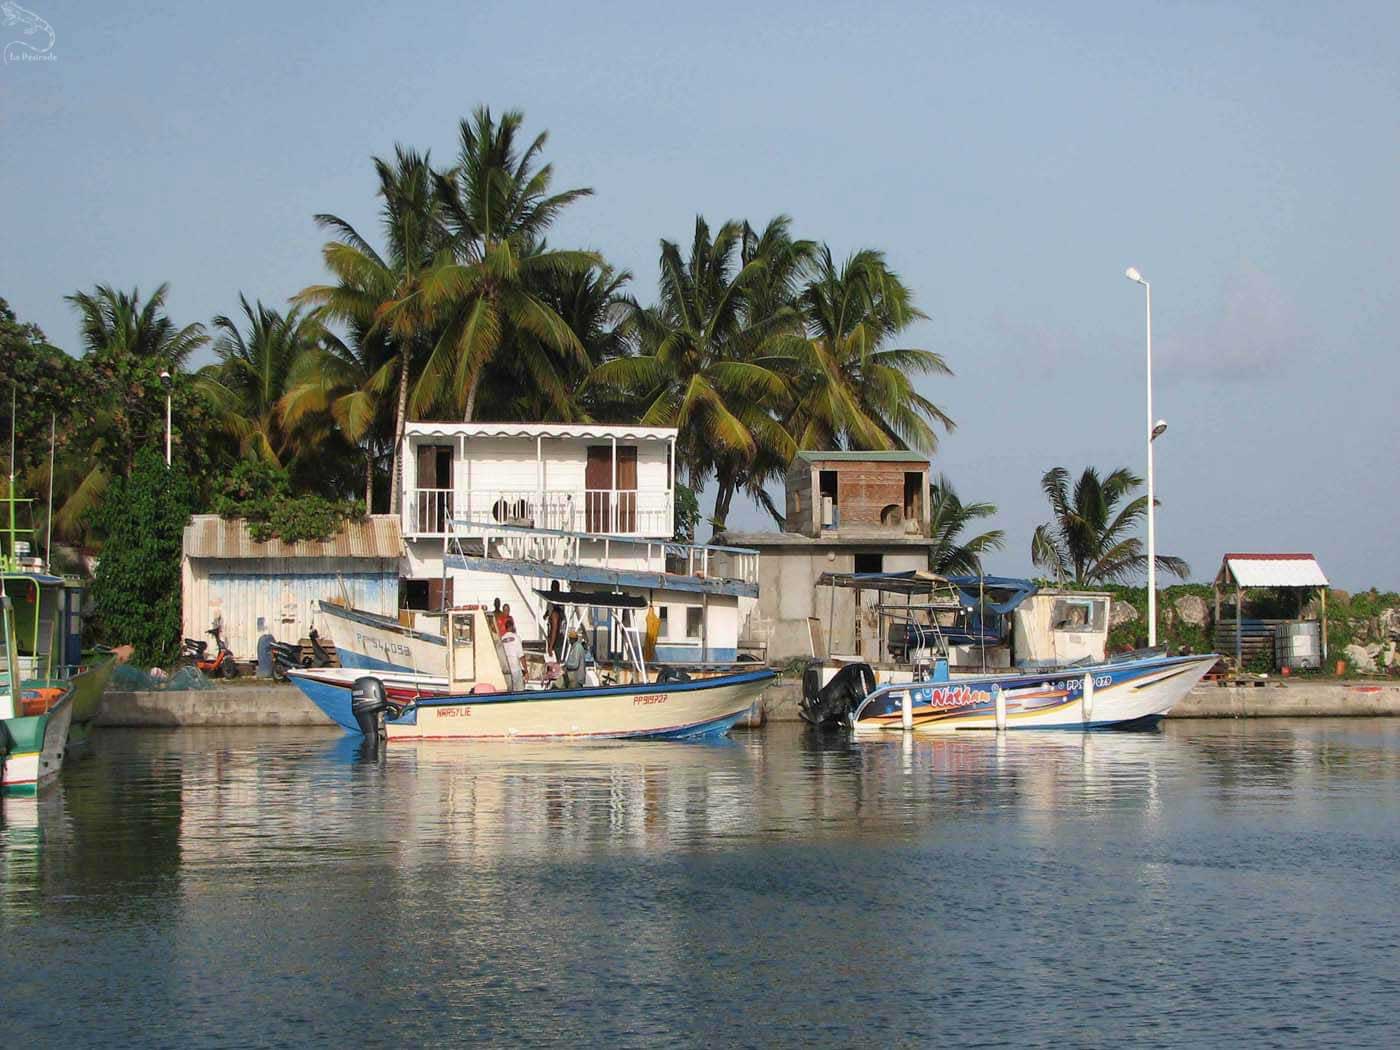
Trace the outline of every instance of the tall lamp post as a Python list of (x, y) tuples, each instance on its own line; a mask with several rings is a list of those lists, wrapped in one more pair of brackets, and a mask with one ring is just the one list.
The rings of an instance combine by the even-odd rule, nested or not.
[(160, 374), (160, 379), (166, 393), (165, 459), (167, 467), (171, 467), (172, 457), (172, 391), (173, 381), (170, 372), (163, 370)]
[(1155, 515), (1155, 496), (1153, 443), (1167, 428), (1166, 421), (1154, 420), (1152, 396), (1152, 355), (1151, 296), (1150, 285), (1135, 267), (1129, 267), (1126, 271), (1127, 278), (1144, 287), (1146, 296), (1146, 376), (1147, 398), (1146, 410), (1147, 432), (1147, 548), (1148, 572), (1148, 647), (1155, 647), (1157, 630), (1156, 600)]

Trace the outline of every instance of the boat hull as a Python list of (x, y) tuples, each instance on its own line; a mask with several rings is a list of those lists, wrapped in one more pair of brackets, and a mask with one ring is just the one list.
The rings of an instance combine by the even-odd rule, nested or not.
[(693, 739), (726, 734), (747, 712), (775, 674), (767, 670), (686, 682), (650, 683), (640, 685), (433, 698), (422, 701), (398, 719), (386, 723), (386, 737), (391, 741), (410, 739), (609, 739), (624, 738)]
[[(920, 683), (911, 689), (910, 729), (924, 734), (999, 729), (994, 685), (1004, 692), (1006, 730), (1096, 730), (1149, 727), (1157, 722), (1195, 686), (1217, 661), (1216, 655), (1179, 657), (1158, 657), (1032, 674), (1010, 675), (936, 683)], [(853, 726), (861, 732), (903, 731), (902, 694), (891, 694), (857, 711)], [(1093, 686), (1086, 703), (1083, 679), (1092, 674)]]
[(104, 693), (119, 661), (114, 654), (78, 673), (72, 680), (74, 687), (72, 704), (73, 710), (68, 733), (68, 741), (70, 748), (85, 744), (89, 741)]
[(296, 687), (332, 721), (350, 733), (361, 734), (351, 711), (351, 688), (356, 679), (366, 676), (376, 677), (383, 682), (389, 699), (397, 703), (409, 703), (424, 695), (441, 695), (447, 691), (448, 684), (445, 678), (400, 672), (363, 668), (324, 668), (304, 671), (290, 670), (286, 674)]
[(446, 673), (446, 644), (441, 636), (406, 628), (393, 619), (324, 602), (318, 607), (328, 623), (328, 631), (334, 639), (340, 663), (344, 668), (367, 671), (388, 671), (442, 675)]
[(62, 697), (43, 714), (4, 719), (3, 725), (9, 750), (0, 759), (0, 794), (7, 796), (34, 795), (61, 770), (73, 711), (74, 689), (70, 686)]

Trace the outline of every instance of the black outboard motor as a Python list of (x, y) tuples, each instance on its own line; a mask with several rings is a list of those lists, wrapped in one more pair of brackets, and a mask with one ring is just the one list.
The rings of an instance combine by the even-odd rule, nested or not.
[(876, 688), (876, 679), (872, 668), (867, 663), (852, 663), (841, 668), (825, 686), (820, 686), (822, 665), (820, 661), (813, 661), (805, 670), (803, 684), (803, 698), (799, 705), (799, 713), (804, 720), (818, 727), (847, 726), (851, 715), (862, 700)]
[(383, 718), (398, 718), (404, 709), (388, 700), (382, 680), (367, 676), (357, 679), (352, 683), (351, 698), (351, 712), (360, 730), (367, 738), (376, 739), (382, 732)]

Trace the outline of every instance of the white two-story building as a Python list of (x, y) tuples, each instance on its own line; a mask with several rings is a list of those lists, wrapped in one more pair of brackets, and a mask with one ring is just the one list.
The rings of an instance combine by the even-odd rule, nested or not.
[(627, 425), (417, 422), (406, 424), (401, 529), (405, 547), (403, 606), (429, 615), (455, 603), (507, 603), (526, 642), (542, 638), (546, 601), (537, 594), (557, 579), (565, 589), (622, 591), (645, 595), (661, 621), (656, 655), (659, 660), (722, 664), (736, 660), (739, 628), (738, 601), (757, 595), (757, 552), (674, 543), (675, 429)]

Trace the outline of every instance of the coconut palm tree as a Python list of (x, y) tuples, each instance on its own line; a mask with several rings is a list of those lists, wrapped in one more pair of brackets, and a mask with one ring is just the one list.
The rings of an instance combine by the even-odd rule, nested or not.
[(713, 522), (721, 529), (743, 465), (755, 463), (765, 448), (785, 463), (796, 449), (775, 413), (787, 404), (789, 388), (781, 372), (756, 356), (768, 336), (782, 327), (783, 317), (751, 317), (748, 296), (767, 266), (763, 256), (741, 261), (742, 225), (728, 221), (713, 236), (703, 217), (697, 217), (688, 259), (674, 242), (661, 241), (659, 302), (653, 307), (634, 309), (632, 320), (640, 352), (608, 361), (594, 369), (590, 384), (628, 394), (639, 401), (641, 424), (679, 427), (678, 453), (692, 489), (698, 490), (709, 475), (718, 474), (719, 488)]
[(293, 298), (296, 303), (319, 306), (321, 318), (348, 326), (369, 338), (382, 338), (390, 354), (365, 380), (364, 390), (375, 399), (396, 388), (391, 459), (390, 513), (398, 513), (402, 479), (401, 445), (409, 404), (410, 381), (417, 360), (434, 344), (441, 329), (439, 319), (423, 293), (427, 275), (451, 260), (447, 250), (450, 242), (428, 155), (397, 146), (393, 162), (374, 158), (381, 200), (381, 223), (385, 246), (382, 254), (347, 221), (329, 213), (316, 216), (317, 222), (336, 237), (324, 246), (322, 256), (336, 283), (310, 286)]
[(937, 406), (914, 389), (913, 376), (952, 373), (941, 355), (925, 349), (894, 347), (888, 344), (924, 314), (913, 305), (912, 294), (885, 262), (882, 252), (859, 251), (838, 267), (825, 244), (815, 254), (798, 300), (805, 331), (777, 344), (793, 362), (797, 394), (791, 429), (800, 449), (854, 448), (875, 450), (909, 448), (931, 453), (937, 446), (937, 426), (951, 431), (954, 422)]
[[(81, 460), (76, 482), (63, 497), (54, 521), (63, 535), (78, 535), (85, 515), (100, 500), (113, 476), (129, 474), (140, 447), (162, 440), (166, 388), (159, 377), (163, 371), (173, 374), (176, 402), (191, 396), (181, 373), (192, 354), (209, 341), (204, 325), (197, 323), (178, 327), (165, 312), (169, 284), (162, 284), (145, 300), (137, 288), (128, 293), (103, 285), (65, 297), (80, 313), (80, 331), (90, 395), (88, 425), (82, 428), (81, 448), (72, 450)], [(190, 419), (195, 413), (181, 412), (179, 418)]]
[(945, 575), (982, 574), (982, 559), (988, 552), (1004, 549), (1004, 530), (996, 529), (969, 536), (964, 534), (977, 521), (990, 517), (996, 513), (996, 507), (990, 503), (963, 503), (950, 480), (945, 475), (940, 475), (930, 484), (930, 538), (936, 542), (930, 551), (930, 570)]
[(305, 454), (334, 445), (332, 434), (357, 448), (364, 463), (364, 504), (367, 512), (373, 513), (376, 472), (391, 464), (397, 443), (390, 383), (396, 356), (383, 332), (368, 332), (352, 324), (346, 341), (328, 331), (317, 344), (304, 350), (292, 365), (284, 394), (278, 405), (283, 428)]
[[(1032, 538), (1031, 555), (1034, 565), (1050, 570), (1057, 582), (1088, 586), (1122, 582), (1146, 571), (1147, 558), (1139, 538), (1130, 534), (1147, 512), (1147, 496), (1130, 497), (1143, 481), (1126, 468), (1120, 468), (1103, 477), (1092, 467), (1085, 469), (1070, 492), (1070, 475), (1064, 467), (1055, 467), (1042, 477), (1041, 486), (1055, 516), (1053, 521), (1038, 526)], [(1156, 555), (1157, 567), (1185, 579), (1191, 570), (1185, 561), (1174, 556)]]
[(550, 280), (586, 273), (603, 262), (597, 253), (549, 249), (543, 237), (567, 205), (593, 192), (585, 187), (551, 194), (552, 165), (538, 163), (548, 133), (541, 133), (522, 149), (519, 141), (524, 114), (508, 110), (498, 123), (484, 106), (459, 125), (460, 148), (457, 166), (435, 176), (436, 193), (450, 237), (450, 253), (424, 279), (423, 302), (440, 319), (442, 328), (413, 391), (412, 404), (415, 411), (448, 404), (468, 421), (477, 418), (480, 392), (493, 378), (518, 391), (522, 382), (546, 400), (553, 415), (571, 413), (574, 393), (567, 374), (589, 367), (589, 358), (579, 338), (543, 293)]
[(283, 469), (287, 455), (293, 451), (291, 436), (284, 423), (281, 402), (287, 391), (295, 362), (320, 344), (325, 332), (319, 320), (294, 306), (286, 315), (259, 302), (253, 307), (241, 293), (239, 299), (246, 324), (246, 332), (232, 319), (222, 314), (212, 319), (216, 336), (212, 347), (219, 360), (199, 372), (200, 385), (230, 434), (238, 441), (241, 454)]

